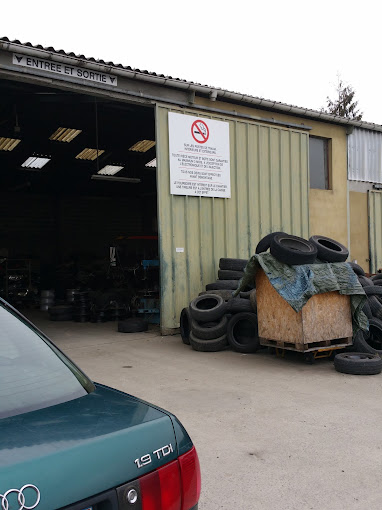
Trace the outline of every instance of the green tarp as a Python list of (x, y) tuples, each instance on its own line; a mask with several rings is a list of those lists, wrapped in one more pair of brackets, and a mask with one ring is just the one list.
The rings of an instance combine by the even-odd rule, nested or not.
[(329, 263), (321, 262), (313, 264), (291, 266), (281, 263), (269, 253), (265, 253), (252, 256), (247, 265), (244, 275), (234, 295), (246, 289), (247, 285), (253, 286), (256, 271), (261, 267), (267, 276), (274, 289), (285, 299), (296, 312), (300, 311), (309, 298), (317, 294), (333, 291), (338, 291), (342, 294), (351, 296), (351, 306), (354, 334), (359, 329), (368, 330), (368, 320), (362, 310), (366, 300), (366, 296), (356, 275), (349, 264), (345, 262), (339, 263)]

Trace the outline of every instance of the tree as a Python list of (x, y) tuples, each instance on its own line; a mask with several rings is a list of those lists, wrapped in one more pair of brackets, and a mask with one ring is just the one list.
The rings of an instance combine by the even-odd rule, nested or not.
[(333, 100), (327, 97), (327, 108), (326, 110), (328, 113), (344, 117), (355, 120), (361, 120), (364, 112), (360, 112), (358, 108), (358, 101), (354, 100), (355, 92), (350, 85), (345, 85), (344, 81), (338, 76), (338, 80), (336, 89), (337, 97)]

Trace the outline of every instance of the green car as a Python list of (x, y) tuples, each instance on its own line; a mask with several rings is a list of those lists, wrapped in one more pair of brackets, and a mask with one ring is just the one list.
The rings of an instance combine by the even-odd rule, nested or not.
[(42, 333), (7, 303), (0, 299), (0, 510), (197, 510), (201, 483), (198, 457), (190, 437), (174, 415), (134, 397), (100, 384), (94, 383)]

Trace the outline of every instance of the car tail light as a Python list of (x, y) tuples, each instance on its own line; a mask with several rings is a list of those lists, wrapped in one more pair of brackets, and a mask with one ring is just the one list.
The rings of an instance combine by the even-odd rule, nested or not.
[(182, 490), (182, 503), (181, 510), (190, 510), (198, 502), (201, 489), (201, 477), (199, 459), (195, 447), (193, 447), (190, 451), (178, 458), (181, 472)]
[[(137, 508), (144, 510), (190, 510), (198, 503), (201, 487), (200, 466), (195, 446), (190, 451), (180, 457), (176, 460), (138, 479), (139, 484), (140, 500), (137, 501)], [(135, 504), (130, 507), (135, 509)]]
[(147, 475), (143, 476), (140, 480), (140, 485), (142, 501), (142, 510), (180, 510), (181, 498), (181, 486), (180, 473), (178, 461), (173, 461), (165, 466)]

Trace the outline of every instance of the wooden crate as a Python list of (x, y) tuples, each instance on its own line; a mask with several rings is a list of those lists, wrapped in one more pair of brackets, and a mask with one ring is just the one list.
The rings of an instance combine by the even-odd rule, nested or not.
[(311, 297), (301, 311), (297, 313), (276, 291), (263, 271), (259, 270), (256, 276), (256, 288), (258, 323), (259, 336), (261, 345), (305, 352), (330, 348), (337, 349), (352, 344), (352, 321), (350, 305), (350, 296), (342, 295), (337, 291), (320, 294)]

